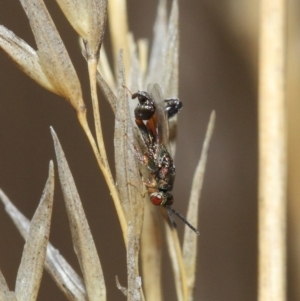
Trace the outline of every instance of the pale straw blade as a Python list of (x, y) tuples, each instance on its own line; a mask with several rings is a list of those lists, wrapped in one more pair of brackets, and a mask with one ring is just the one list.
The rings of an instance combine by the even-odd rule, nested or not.
[(86, 109), (82, 97), (81, 87), (75, 70), (65, 47), (43, 1), (41, 0), (20, 0), (21, 3), (29, 19), (32, 31), (34, 35), (38, 49), (37, 53), (44, 72), (55, 89), (56, 93), (64, 97), (73, 106), (77, 113), (85, 113)]
[(97, 82), (102, 91), (105, 96), (106, 100), (108, 101), (114, 113), (116, 112), (116, 105), (118, 101), (116, 96), (111, 88), (111, 87), (106, 81), (99, 71), (98, 70), (96, 75), (97, 79)]
[(118, 102), (116, 107), (115, 134), (114, 140), (115, 148), (116, 174), (120, 197), (125, 215), (130, 228), (128, 233), (127, 256), (128, 280), (128, 300), (135, 300), (135, 295), (137, 300), (141, 300), (143, 294), (141, 290), (141, 278), (139, 275), (139, 254), (141, 234), (143, 224), (144, 210), (144, 202), (141, 189), (143, 186), (141, 182), (136, 158), (133, 147), (130, 143), (134, 143), (132, 130), (133, 126), (131, 119), (128, 102), (127, 91), (124, 86), (125, 84), (125, 76), (122, 52), (121, 50), (119, 58), (118, 92), (117, 94)]
[(0, 269), (0, 300), (3, 301), (17, 301), (15, 293), (12, 291), (10, 291), (5, 279)]
[[(187, 301), (187, 286), (186, 279), (185, 270), (183, 262), (183, 258), (179, 240), (177, 231), (173, 226), (172, 229), (166, 221), (165, 227), (168, 249), (168, 251), (170, 258), (173, 271), (173, 274), (178, 301)], [(193, 232), (196, 237), (197, 235)]]
[(143, 284), (145, 292), (145, 299), (159, 301), (163, 300), (162, 297), (162, 277), (161, 273), (162, 250), (162, 239), (159, 215), (159, 210), (154, 206), (150, 203), (148, 194), (147, 193), (145, 203), (145, 210), (143, 230), (141, 244), (141, 261), (143, 280)]
[[(213, 111), (210, 116), (205, 138), (202, 149), (202, 152), (197, 166), (194, 175), (189, 202), (187, 215), (187, 219), (190, 223), (196, 227), (198, 224), (199, 204), (203, 183), (208, 153), (209, 147), (213, 132), (215, 124), (215, 111)], [(197, 250), (197, 246), (198, 236), (188, 228), (185, 226), (183, 245), (183, 257), (187, 280), (188, 300), (193, 300), (193, 292), (195, 284), (196, 264)]]
[(167, 37), (166, 46), (163, 53), (163, 78), (161, 79), (161, 83), (165, 97), (173, 97), (178, 95), (178, 65), (179, 53), (178, 55), (179, 47), (179, 13), (178, 2), (177, 0), (173, 0), (172, 5), (169, 21)]
[(113, 72), (109, 63), (104, 46), (102, 46), (100, 50), (100, 58), (97, 69), (107, 83), (114, 92), (116, 88), (116, 85), (114, 77)]
[(35, 50), (26, 43), (25, 41), (18, 37), (11, 31), (4, 27), (5, 26), (0, 25), (0, 47), (9, 57), (24, 73), (30, 77), (40, 85), (51, 92), (56, 93), (56, 90), (48, 79), (41, 66), (39, 60), (39, 58)]
[(44, 267), (47, 246), (49, 238), (52, 211), (53, 205), (54, 183), (54, 174), (53, 163), (51, 160), (49, 168), (49, 174), (40, 203), (31, 221), (28, 234), (26, 240), (21, 261), (17, 275), (15, 291), (18, 301), (35, 301), (38, 293)]
[(58, 165), (58, 169), (60, 181), (63, 192), (66, 207), (71, 231), (74, 248), (76, 254), (82, 271), (87, 294), (90, 301), (106, 301), (106, 289), (102, 269), (95, 245), (84, 211), (75, 183), (67, 162), (63, 151), (55, 131), (51, 127), (51, 133), (53, 138)]
[(138, 273), (137, 274), (138, 267), (137, 265), (138, 263), (136, 259), (136, 249), (139, 249), (139, 245), (138, 247), (139, 242), (135, 237), (135, 231), (134, 227), (131, 222), (129, 222), (128, 229), (128, 235), (127, 258), (127, 269), (128, 281), (127, 300), (130, 301), (138, 301), (143, 300), (142, 296), (143, 296), (141, 289), (142, 284), (142, 280)]
[(87, 52), (91, 59), (95, 59), (98, 64), (100, 48), (102, 44), (104, 36), (106, 25), (107, 20), (107, 16), (108, 0), (89, 0), (88, 3), (89, 28), (87, 40)]
[(142, 188), (137, 161), (132, 143), (134, 144), (133, 127), (129, 108), (127, 92), (125, 88), (124, 68), (122, 58), (122, 52), (120, 52), (119, 65), (119, 74), (118, 101), (116, 109), (115, 132), (114, 144), (115, 146), (116, 176), (120, 197), (127, 221), (130, 221), (134, 224), (135, 234), (139, 238), (141, 234), (143, 220), (144, 204), (142, 197)]
[(137, 42), (139, 57), (139, 62), (142, 75), (142, 79), (144, 80), (146, 75), (146, 72), (148, 68), (148, 57), (149, 47), (149, 43), (148, 39), (139, 39)]
[(287, 35), (288, 1), (280, 0), (261, 0), (260, 5), (259, 48), (259, 95), (258, 100), (259, 160), (258, 205), (258, 301), (287, 301), (287, 235), (286, 231), (287, 223), (286, 209), (287, 203), (287, 109), (289, 99), (286, 94), (287, 76), (286, 59), (289, 52), (287, 48)]
[(117, 184), (118, 182), (118, 190), (121, 203), (127, 222), (132, 219), (131, 214), (131, 206), (129, 196), (129, 182), (127, 173), (130, 172), (127, 167), (127, 153), (129, 146), (128, 138), (126, 137), (128, 129), (128, 118), (129, 114), (126, 91), (123, 85), (125, 85), (125, 73), (123, 61), (123, 51), (120, 51), (119, 57), (118, 68), (118, 80), (117, 103), (115, 117), (114, 143), (115, 157), (116, 179)]
[[(82, 301), (86, 301), (87, 299), (86, 293), (82, 278), (81, 278), (59, 253), (59, 251), (53, 247), (50, 243), (48, 243), (45, 264), (45, 268), (65, 295), (67, 299), (71, 301), (75, 300)], [(21, 234), (24, 239), (26, 239), (29, 230), (30, 222), (12, 203), (2, 190), (0, 190), (0, 198), (4, 205), (7, 212), (11, 218)]]
[(156, 18), (153, 30), (153, 34), (154, 38), (152, 44), (151, 52), (150, 53), (149, 66), (146, 83), (152, 83), (161, 81), (163, 76), (162, 71), (162, 57), (164, 46), (166, 42), (167, 38), (167, 5), (166, 0), (159, 0)]
[(88, 8), (88, 4), (89, 0), (56, 0), (56, 1), (60, 7), (65, 16), (71, 25), (78, 34), (78, 35), (84, 39), (87, 39), (89, 28), (89, 15), (88, 17), (89, 12), (87, 8)]
[(47, 249), (47, 256), (45, 264), (45, 267), (47, 271), (51, 276), (69, 301), (86, 301), (88, 300), (84, 284), (82, 279), (68, 263), (60, 253), (57, 249), (55, 249), (49, 242)]
[(113, 49), (113, 53), (115, 65), (117, 71), (117, 63), (119, 55), (119, 51), (123, 48), (124, 56), (124, 65), (127, 74), (129, 71), (130, 63), (130, 59), (128, 45), (127, 41), (128, 27), (126, 0), (110, 0), (108, 4), (109, 23), (111, 39)]
[[(143, 79), (140, 62), (138, 57), (137, 50), (137, 46), (134, 40), (133, 34), (129, 32), (128, 37), (128, 44), (130, 45), (129, 50), (130, 55), (131, 59), (131, 62), (128, 79), (128, 83), (130, 88), (130, 90), (134, 91), (134, 92), (141, 89), (144, 85)], [(130, 107), (130, 111), (132, 112), (134, 111), (134, 107), (136, 104), (136, 100), (130, 100), (129, 103)], [(131, 114), (133, 118), (135, 114)]]

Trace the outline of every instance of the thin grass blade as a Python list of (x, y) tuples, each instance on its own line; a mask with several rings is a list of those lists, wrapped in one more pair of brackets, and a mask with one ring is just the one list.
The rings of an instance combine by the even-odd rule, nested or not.
[(118, 104), (116, 108), (115, 133), (114, 143), (115, 147), (116, 175), (120, 197), (125, 215), (128, 223), (130, 220), (134, 225), (135, 232), (140, 238), (143, 221), (144, 204), (142, 198), (141, 183), (137, 161), (132, 144), (134, 143), (133, 130), (133, 125), (131, 119), (126, 89), (124, 88), (125, 82), (125, 77), (122, 53), (121, 51), (119, 62), (119, 75), (118, 98)]
[(162, 76), (161, 71), (162, 62), (161, 60), (164, 46), (167, 39), (167, 4), (166, 0), (159, 0), (157, 11), (156, 18), (153, 30), (153, 35), (154, 37), (150, 54), (149, 66), (146, 84), (160, 82)]
[(178, 55), (179, 48), (179, 13), (178, 2), (177, 0), (173, 0), (172, 5), (168, 26), (167, 39), (165, 43), (165, 46), (163, 50), (162, 63), (162, 77), (160, 83), (162, 87), (165, 97), (173, 97), (178, 95), (178, 62), (179, 54)]
[(97, 82), (106, 98), (111, 106), (112, 109), (115, 114), (116, 110), (117, 98), (112, 90), (99, 71), (98, 70), (96, 77), (97, 75)]
[(162, 276), (161, 274), (162, 246), (162, 242), (160, 222), (159, 215), (158, 217), (159, 212), (156, 207), (153, 206), (147, 198), (145, 201), (145, 212), (141, 245), (141, 263), (143, 275), (143, 284), (145, 292), (145, 299), (148, 300), (162, 301), (162, 284), (161, 280)]
[(125, 72), (128, 73), (130, 65), (129, 47), (127, 38), (128, 30), (127, 9), (125, 0), (110, 0), (108, 3), (109, 25), (113, 51), (114, 60), (116, 68), (116, 75), (117, 73), (117, 64), (120, 50), (123, 49), (124, 55), (124, 60)]
[[(141, 67), (137, 52), (137, 46), (134, 40), (133, 34), (131, 33), (129, 34), (128, 35), (128, 41), (130, 54), (131, 62), (129, 71), (128, 82), (129, 86), (132, 91), (136, 91), (139, 90), (144, 87), (144, 85)], [(131, 110), (129, 111), (133, 112), (133, 106), (136, 102), (131, 100), (129, 104), (130, 104)]]
[(165, 228), (167, 241), (168, 251), (170, 257), (175, 285), (177, 296), (178, 301), (187, 301), (187, 287), (185, 271), (183, 260), (182, 253), (179, 240), (177, 230), (173, 227), (172, 229), (167, 222), (165, 224)]
[(141, 291), (142, 282), (141, 277), (138, 275), (137, 270), (136, 249), (139, 248), (139, 241), (136, 240), (135, 230), (133, 225), (130, 221), (128, 227), (128, 235), (127, 258), (127, 267), (128, 281), (127, 300), (130, 301), (138, 301), (143, 300), (142, 297), (142, 289)]
[(75, 183), (67, 162), (63, 151), (55, 131), (51, 127), (51, 133), (53, 138), (58, 165), (59, 176), (69, 220), (73, 243), (75, 252), (77, 256), (83, 275), (85, 285), (89, 301), (106, 301), (106, 289), (102, 269), (95, 245), (84, 211)]
[[(86, 301), (87, 299), (86, 293), (82, 278), (78, 275), (75, 271), (66, 261), (63, 256), (60, 255), (58, 250), (53, 247), (50, 243), (48, 243), (45, 264), (45, 270), (49, 273), (63, 293), (64, 293), (68, 300), (72, 301), (76, 300), (81, 301)], [(4, 205), (7, 212), (12, 219), (14, 223), (18, 229), (24, 239), (26, 239), (29, 230), (30, 222), (12, 203), (2, 190), (0, 190), (0, 198)]]
[(10, 291), (5, 279), (0, 269), (0, 300), (3, 301), (17, 301), (17, 299), (15, 293), (12, 291)]
[(53, 202), (54, 186), (54, 174), (53, 163), (51, 160), (49, 168), (49, 174), (40, 203), (31, 221), (28, 234), (26, 240), (21, 261), (17, 275), (15, 291), (18, 301), (35, 301), (37, 297), (43, 271), (46, 254), (47, 245), (49, 238)]
[(118, 190), (122, 206), (127, 222), (132, 219), (131, 216), (131, 211), (129, 195), (129, 179), (127, 164), (128, 164), (127, 160), (128, 146), (129, 144), (126, 137), (128, 129), (128, 117), (130, 113), (128, 108), (126, 91), (123, 86), (125, 83), (125, 73), (123, 59), (123, 51), (120, 51), (119, 57), (118, 68), (118, 80), (117, 103), (115, 117), (114, 147), (115, 151), (116, 180), (118, 184)]
[(45, 264), (45, 267), (47, 271), (51, 276), (69, 301), (88, 301), (86, 290), (82, 279), (68, 263), (64, 258), (59, 252), (58, 250), (54, 248), (51, 244), (48, 244), (47, 251), (47, 256)]
[(75, 108), (76, 112), (85, 112), (86, 108), (82, 96), (81, 87), (75, 70), (66, 49), (60, 36), (43, 1), (41, 0), (20, 0), (29, 20), (36, 42), (38, 49), (37, 53), (39, 57), (41, 65), (45, 74), (46, 74), (53, 87), (55, 87), (56, 93), (62, 96), (71, 103), (71, 105)]
[(133, 127), (130, 114), (127, 93), (124, 87), (125, 83), (125, 79), (122, 50), (119, 57), (118, 96), (118, 102), (116, 107), (115, 134), (114, 140), (115, 148), (116, 175), (120, 197), (128, 225), (130, 229), (128, 233), (127, 256), (128, 280), (128, 300), (141, 300), (142, 296), (141, 285), (141, 278), (139, 275), (139, 255), (140, 243), (144, 214), (144, 205), (141, 188), (143, 186), (140, 179), (138, 166), (133, 147), (130, 143), (135, 143), (133, 139)]
[(139, 63), (142, 75), (143, 76), (141, 76), (143, 80), (145, 79), (147, 68), (148, 70), (148, 57), (149, 47), (149, 43), (148, 39), (139, 39), (137, 42), (139, 57)]
[[(215, 112), (213, 111), (210, 116), (205, 138), (202, 149), (201, 155), (194, 175), (190, 198), (189, 201), (187, 216), (187, 220), (193, 224), (193, 225), (197, 226), (198, 222), (198, 212), (199, 204), (202, 188), (204, 178), (205, 170), (207, 159), (209, 146), (212, 136), (215, 123)], [(188, 300), (193, 300), (193, 293), (195, 284), (196, 262), (197, 250), (197, 246), (198, 236), (193, 233), (190, 229), (186, 228), (184, 232), (183, 249), (183, 254), (184, 264), (186, 272), (188, 292)]]
[(111, 68), (108, 60), (104, 46), (102, 45), (101, 49), (100, 50), (100, 59), (98, 64), (97, 69), (103, 76), (103, 77), (112, 90), (115, 91), (116, 87), (116, 85), (112, 69)]
[(0, 25), (0, 47), (9, 57), (24, 73), (30, 77), (40, 85), (51, 92), (56, 93), (56, 89), (55, 88), (48, 79), (41, 66), (39, 60), (39, 58), (35, 50), (26, 43), (25, 41), (18, 37), (11, 31), (4, 27), (5, 26)]

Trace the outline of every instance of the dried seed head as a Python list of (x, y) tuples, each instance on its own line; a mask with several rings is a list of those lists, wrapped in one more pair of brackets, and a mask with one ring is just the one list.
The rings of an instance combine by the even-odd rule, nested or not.
[(107, 18), (107, 0), (80, 0), (82, 1), (74, 0), (56, 0), (68, 20), (77, 33), (81, 36), (84, 41), (86, 46), (87, 54), (88, 58), (92, 58), (98, 60), (100, 47), (104, 36), (105, 27)]
[(5, 26), (0, 25), (0, 47), (21, 70), (39, 84), (46, 89), (52, 91), (50, 92), (56, 93), (56, 90), (49, 80), (47, 76), (44, 72), (42, 66), (40, 65), (40, 61), (36, 51), (23, 40), (18, 37), (11, 31), (4, 27)]
[[(27, 44), (3, 27), (1, 29), (0, 36), (5, 41), (0, 42), (0, 46), (7, 53), (10, 49), (14, 50), (16, 54), (10, 54), (11, 57), (23, 71), (44, 87), (57, 94), (62, 96), (70, 102), (77, 112), (85, 111), (85, 105), (83, 101), (81, 87), (75, 70), (63, 43), (51, 18), (43, 1), (41, 0), (20, 0), (29, 20), (36, 42), (38, 49), (36, 52)], [(32, 61), (32, 67), (29, 66)]]

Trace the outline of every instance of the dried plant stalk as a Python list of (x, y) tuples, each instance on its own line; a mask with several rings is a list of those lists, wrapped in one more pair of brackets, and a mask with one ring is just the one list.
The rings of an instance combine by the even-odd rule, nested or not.
[(110, 29), (110, 34), (112, 38), (112, 45), (113, 49), (114, 61), (117, 62), (120, 50), (123, 49), (124, 53), (124, 61), (125, 71), (127, 75), (130, 68), (130, 60), (127, 40), (128, 28), (127, 12), (126, 1), (124, 0), (110, 0), (108, 3), (109, 25)]
[(116, 87), (115, 80), (113, 74), (113, 72), (110, 67), (107, 56), (105, 50), (104, 46), (102, 46), (100, 52), (100, 59), (98, 65), (98, 70), (103, 76), (109, 87), (114, 90)]
[(145, 209), (143, 231), (141, 243), (141, 255), (143, 278), (143, 282), (146, 300), (152, 300), (159, 301), (163, 300), (162, 295), (163, 288), (162, 287), (162, 273), (161, 269), (162, 253), (162, 236), (159, 217), (159, 212), (156, 207), (151, 204), (148, 199), (144, 200), (142, 200), (146, 202)]
[(173, 273), (174, 273), (173, 278), (174, 276), (175, 285), (178, 301), (187, 301), (188, 294), (186, 278), (186, 273), (183, 260), (182, 252), (178, 236), (177, 230), (173, 228), (170, 228), (169, 224), (165, 223), (166, 237), (168, 246), (168, 250), (172, 265)]
[(258, 301), (282, 301), (286, 299), (286, 178), (286, 124), (285, 117), (286, 113), (285, 104), (285, 58), (286, 54), (285, 45), (285, 0), (262, 0), (261, 5), (260, 35), (259, 106), (259, 278)]
[[(214, 110), (211, 114), (204, 141), (201, 155), (194, 175), (189, 202), (187, 217), (188, 221), (195, 226), (198, 226), (199, 204), (201, 194), (205, 171), (210, 141), (212, 137), (213, 132), (215, 123), (215, 113)], [(183, 249), (183, 256), (186, 273), (186, 277), (188, 294), (188, 300), (193, 300), (193, 293), (195, 284), (196, 270), (197, 244), (198, 238), (190, 229), (186, 227), (184, 232)]]

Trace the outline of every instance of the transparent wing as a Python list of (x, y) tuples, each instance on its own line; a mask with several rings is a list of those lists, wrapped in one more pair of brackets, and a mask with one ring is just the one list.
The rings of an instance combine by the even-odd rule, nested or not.
[(169, 152), (170, 151), (169, 144), (169, 126), (167, 113), (165, 109), (165, 104), (164, 99), (161, 88), (158, 84), (149, 84), (148, 87), (148, 92), (152, 98), (155, 104), (156, 108), (156, 109), (155, 113), (153, 117), (156, 129), (157, 140), (159, 144), (163, 144), (166, 148)]

